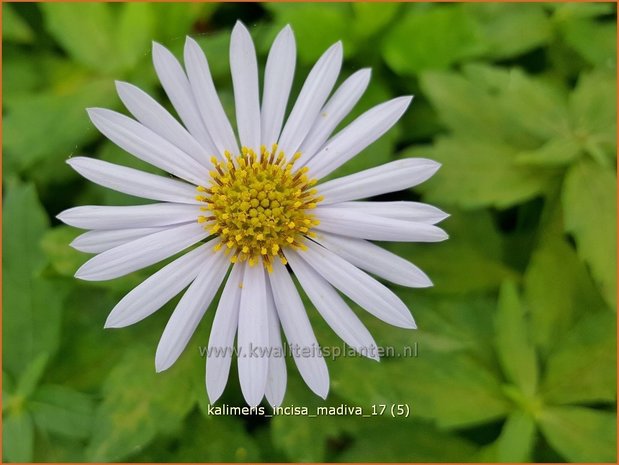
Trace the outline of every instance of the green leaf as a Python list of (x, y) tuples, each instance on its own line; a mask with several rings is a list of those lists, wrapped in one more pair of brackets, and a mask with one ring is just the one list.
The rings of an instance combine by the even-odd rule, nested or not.
[(125, 3), (121, 5), (122, 9), (118, 21), (118, 30), (115, 36), (117, 40), (117, 50), (118, 58), (122, 63), (123, 69), (132, 69), (141, 59), (150, 54), (151, 42), (155, 25), (155, 18), (153, 12), (154, 5), (149, 3), (139, 3)]
[(11, 376), (7, 372), (3, 370), (2, 373), (2, 378), (3, 382), (2, 387), (2, 412), (4, 413), (9, 407), (8, 403), (10, 398), (13, 396), (15, 389), (15, 384)]
[(441, 72), (423, 72), (420, 77), (420, 85), (424, 95), (431, 103), (443, 124), (453, 132), (470, 135), (474, 137), (502, 141), (508, 120), (497, 108), (496, 89), (502, 89), (509, 78), (509, 73), (503, 69), (484, 67), (471, 68), (476, 75), (469, 78), (455, 73)]
[(91, 433), (91, 426), (93, 418), (93, 402), (89, 396), (69, 388), (58, 385), (46, 385), (38, 389), (29, 403), (30, 409), (37, 427), (49, 432), (75, 438), (87, 438)]
[(578, 258), (574, 250), (559, 233), (547, 236), (533, 253), (524, 278), (525, 299), (530, 312), (531, 328), (534, 339), (543, 353), (547, 353), (564, 333), (571, 328), (576, 320), (583, 312), (603, 307), (604, 305), (584, 265)]
[(326, 3), (317, 8), (316, 4), (299, 2), (301, 3), (264, 3), (267, 10), (272, 13), (278, 26), (291, 25), (297, 38), (304, 38), (297, 41), (297, 49), (299, 60), (304, 63), (311, 64), (330, 46), (341, 39), (344, 44), (344, 56), (349, 56), (355, 52), (355, 42), (347, 39), (352, 32), (352, 27), (346, 27), (352, 20), (350, 5), (343, 3)]
[[(10, 104), (11, 100), (21, 94), (31, 92), (37, 89), (44, 81), (41, 71), (41, 58), (32, 54), (25, 56), (18, 48), (13, 48), (6, 44), (3, 48), (3, 65), (2, 82), (4, 98), (3, 105)], [(6, 3), (2, 5), (6, 8)]]
[[(379, 363), (348, 358), (340, 358), (331, 372), (333, 390), (346, 400), (364, 406), (376, 404), (406, 404), (410, 406), (411, 418), (420, 418), (433, 421), (441, 428), (458, 428), (476, 425), (500, 418), (506, 414), (510, 407), (503, 395), (497, 374), (473, 357), (463, 352), (438, 353), (421, 346), (418, 357), (407, 357), (396, 360)], [(453, 396), (454, 389), (458, 392), (459, 396)]]
[(83, 232), (68, 226), (58, 226), (47, 231), (41, 241), (41, 246), (52, 268), (61, 276), (68, 277), (72, 277), (80, 266), (84, 263), (85, 255), (72, 248), (69, 244)]
[(519, 165), (516, 160), (518, 151), (514, 147), (503, 143), (465, 137), (438, 138), (433, 146), (416, 148), (405, 153), (410, 156), (427, 157), (442, 163), (442, 167), (432, 179), (420, 187), (430, 202), (457, 206), (467, 209), (491, 206), (506, 208), (543, 194), (555, 174), (552, 170), (542, 169)]
[[(273, 416), (270, 434), (275, 447), (285, 453), (287, 458), (295, 462), (318, 462), (328, 460), (329, 443), (340, 440), (348, 434), (356, 433), (358, 426), (353, 418), (345, 416), (318, 416), (314, 418), (282, 414)], [(286, 394), (282, 407), (304, 406), (308, 408), (308, 412), (313, 414), (319, 406), (337, 406), (341, 404), (341, 398), (331, 395), (325, 402), (310, 391), (297, 373), (291, 374), (289, 376)]]
[(351, 4), (353, 10), (354, 20), (352, 24), (356, 37), (365, 38), (370, 37), (382, 29), (395, 18), (401, 7), (399, 3), (387, 3), (381, 4), (360, 2), (356, 2)]
[[(405, 367), (400, 363), (395, 378), (406, 385), (399, 387), (403, 393), (401, 400), (413, 402), (412, 408), (416, 415), (436, 421), (437, 425), (442, 428), (460, 428), (484, 423), (504, 416), (509, 408), (500, 391), (499, 384), (495, 373), (473, 358), (465, 354), (425, 354), (412, 362), (411, 374), (405, 377)], [(452, 389), (454, 385), (458, 386), (457, 390)]]
[(79, 439), (68, 438), (57, 434), (48, 434), (39, 430), (36, 441), (36, 446), (34, 458), (34, 462), (70, 463), (80, 463), (85, 462), (83, 441)]
[[(464, 75), (451, 72), (426, 72), (421, 75), (420, 84), (423, 91), (437, 111), (444, 124), (454, 132), (469, 138), (505, 142), (522, 150), (528, 150), (539, 147), (547, 138), (569, 133), (565, 98), (561, 89), (528, 76), (518, 69), (508, 69), (479, 64), (468, 64), (463, 67)], [(517, 99), (526, 95), (528, 99), (523, 102)]]
[[(102, 328), (108, 314), (129, 289), (122, 292), (79, 285), (79, 280), (74, 280), (76, 285), (66, 299), (64, 307), (63, 343), (56, 359), (63, 362), (55, 364), (47, 379), (48, 383), (59, 384), (83, 392), (99, 392), (109, 373), (123, 357), (127, 349), (138, 341), (155, 345), (166, 319), (160, 319), (155, 315), (136, 326), (125, 331), (107, 331)], [(160, 312), (166, 312), (165, 308)]]
[(560, 23), (559, 28), (566, 43), (588, 62), (595, 66), (603, 67), (609, 70), (616, 70), (616, 49), (617, 27), (615, 21), (600, 22), (589, 18), (574, 18)]
[[(475, 19), (487, 45), (487, 55), (493, 58), (503, 59), (519, 55), (546, 44), (551, 36), (550, 22), (543, 6), (538, 4), (494, 3), (467, 3), (464, 7)], [(524, 29), (527, 33), (523, 34)]]
[(521, 152), (516, 155), (516, 163), (537, 166), (559, 166), (569, 164), (575, 160), (581, 153), (581, 149), (573, 138), (557, 137), (550, 140), (539, 148), (531, 150), (526, 150)]
[[(610, 166), (616, 157), (617, 143), (617, 112), (616, 107), (613, 103), (616, 99), (616, 92), (615, 79), (610, 74), (599, 72), (594, 72), (587, 74), (583, 74), (579, 79), (578, 85), (570, 97), (570, 111), (574, 129), (574, 136), (578, 145), (599, 161)], [(600, 152), (606, 156), (599, 157)]]
[(109, 375), (103, 386), (103, 401), (96, 410), (93, 427), (93, 435), (87, 450), (87, 457), (92, 461), (118, 461), (142, 449), (160, 433), (168, 433), (178, 430), (184, 419), (196, 402), (189, 370), (197, 369), (197, 364), (190, 363), (198, 360), (194, 357), (185, 357), (184, 363), (178, 362), (172, 369), (160, 374), (155, 373), (154, 364), (154, 351), (138, 345), (130, 349), (125, 356)]
[[(495, 374), (472, 357), (462, 354), (424, 354), (412, 363), (412, 373), (405, 378), (396, 371), (393, 379), (403, 383), (400, 387), (404, 395), (401, 399), (413, 402), (413, 410), (421, 417), (435, 420), (438, 427), (455, 428), (475, 425), (499, 418), (506, 414), (508, 406), (501, 394), (498, 382)], [(462, 397), (458, 396), (451, 397), (450, 393), (455, 386)]]
[(539, 419), (540, 428), (551, 445), (569, 461), (576, 462), (616, 462), (616, 414), (612, 412), (599, 411), (580, 407), (553, 407), (545, 410)]
[(386, 35), (382, 43), (383, 56), (388, 65), (398, 74), (407, 75), (415, 74), (421, 71), (431, 69), (443, 69), (448, 67), (452, 64), (478, 55), (484, 52), (486, 47), (482, 40), (473, 20), (461, 5), (443, 6), (436, 6), (429, 8), (422, 8), (417, 5), (407, 5), (409, 9), (406, 15), (396, 23)]
[(31, 394), (35, 391), (43, 375), (48, 363), (49, 357), (48, 353), (42, 353), (34, 359), (31, 363), (27, 365), (18, 381), (16, 389), (16, 394), (23, 396), (25, 398), (29, 398)]
[(450, 240), (435, 244), (388, 244), (388, 248), (408, 259), (426, 272), (434, 284), (433, 290), (442, 293), (462, 293), (497, 289), (505, 278), (517, 278), (517, 273), (501, 261), (502, 247), (501, 237), (488, 213), (480, 211), (464, 213), (450, 209), (451, 216), (440, 225), (450, 234)]
[(38, 201), (34, 186), (26, 185), (10, 189), (5, 197), (3, 220), (3, 349), (3, 357), (4, 367), (17, 378), (27, 365), (42, 354), (53, 354), (58, 345), (63, 292), (54, 284), (39, 277), (40, 272), (45, 262), (44, 257), (39, 247), (39, 242), (48, 225), (46, 214)]
[[(246, 432), (243, 423), (234, 418), (220, 417), (211, 417), (205, 418), (199, 414), (194, 416), (187, 423), (185, 430), (180, 434), (180, 446), (170, 458), (170, 462), (192, 462), (196, 463), (213, 462), (259, 462), (261, 457), (258, 446), (253, 436)], [(209, 437), (208, 442), (203, 439)]]
[(341, 455), (337, 457), (337, 461), (348, 462), (466, 462), (472, 461), (476, 449), (473, 444), (454, 435), (439, 431), (430, 425), (423, 423), (407, 423), (392, 419), (387, 420), (374, 418), (364, 421), (362, 426), (352, 445)]
[(38, 244), (48, 226), (48, 221), (45, 211), (39, 202), (35, 188), (31, 185), (21, 185), (12, 189), (7, 193), (4, 203), (3, 226), (5, 233), (3, 237), (3, 270), (7, 272), (20, 274), (22, 278), (27, 279), (42, 269), (44, 260), (38, 248)]
[[(4, 140), (5, 162), (14, 166), (17, 170), (22, 171), (32, 168), (38, 163), (52, 160), (55, 165), (75, 152), (78, 147), (94, 139), (97, 134), (88, 119), (85, 108), (93, 106), (106, 106), (111, 103), (113, 92), (113, 84), (109, 79), (98, 81), (91, 81), (73, 88), (68, 91), (48, 91), (40, 93), (24, 95), (14, 99), (8, 107), (4, 122), (5, 136)], [(69, 172), (70, 167), (63, 167)], [(61, 4), (44, 4), (50, 6)]]
[(34, 428), (31, 416), (25, 409), (20, 411), (13, 412), (3, 417), (3, 422), (2, 426), (3, 434), (3, 459), (9, 462), (32, 462), (33, 458), (34, 438)]
[(538, 379), (538, 369), (536, 353), (529, 331), (525, 312), (516, 288), (513, 282), (506, 281), (502, 286), (500, 291), (496, 319), (496, 337), (495, 341), (498, 356), (507, 379), (517, 386), (525, 395), (532, 396), (536, 391)]
[(549, 9), (553, 10), (555, 20), (559, 21), (563, 21), (575, 18), (590, 18), (605, 15), (612, 14), (614, 10), (612, 2), (593, 2), (589, 3), (549, 3), (545, 5)]
[[(150, 5), (155, 17), (156, 23), (156, 32), (153, 37), (157, 37), (160, 40), (164, 41), (181, 38), (188, 34), (196, 21), (207, 21), (218, 7), (218, 3), (188, 3), (164, 2), (162, 3), (151, 3)], [(212, 65), (211, 61), (209, 55), (209, 65)]]
[(617, 278), (616, 271), (616, 239), (617, 235), (616, 224), (616, 203), (617, 181), (614, 173), (590, 161), (584, 160), (571, 168), (567, 174), (564, 184), (562, 196), (566, 231), (572, 234), (576, 241), (579, 256), (591, 267), (591, 272), (607, 302), (616, 309)]
[(602, 311), (587, 315), (580, 320), (573, 329), (565, 334), (548, 358), (541, 390), (545, 399), (554, 404), (594, 402), (616, 402), (616, 316), (613, 312)]
[(509, 80), (505, 82), (505, 86), (499, 100), (501, 110), (511, 118), (512, 122), (525, 131), (543, 140), (550, 139), (557, 136), (564, 136), (570, 133), (570, 122), (568, 116), (566, 93), (557, 83), (534, 78), (514, 68), (509, 75)]
[(222, 460), (226, 462), (257, 462), (264, 459), (263, 451), (266, 445), (264, 439), (265, 428), (258, 428), (248, 433), (243, 422), (240, 417), (214, 416), (204, 417), (199, 411), (194, 411), (183, 421), (183, 428), (174, 436), (163, 437), (151, 444), (148, 448), (136, 455), (131, 455), (131, 461), (138, 463), (164, 462), (171, 463), (208, 463)]
[[(438, 352), (453, 352), (466, 351), (487, 366), (492, 367), (496, 364), (492, 342), (492, 338), (495, 332), (494, 326), (495, 300), (482, 295), (460, 293), (451, 297), (435, 294), (429, 298), (425, 298), (415, 290), (397, 292), (401, 298), (410, 305), (420, 329), (414, 332), (421, 350), (430, 350)], [(370, 326), (371, 333), (375, 335), (378, 339), (385, 340), (394, 345), (388, 337), (393, 331), (392, 327), (380, 324), (381, 330)], [(406, 345), (411, 345), (411, 336), (406, 332), (400, 343)]]
[(514, 412), (508, 416), (500, 435), (496, 442), (497, 461), (501, 462), (530, 462), (536, 434), (536, 427), (534, 419), (528, 413), (522, 412)]
[(6, 85), (6, 95), (2, 103), (8, 109), (13, 108), (15, 104), (19, 105), (23, 101), (38, 94), (63, 95), (71, 94), (79, 87), (92, 80), (91, 72), (77, 63), (71, 61), (66, 57), (54, 54), (47, 50), (34, 49), (31, 53), (25, 54), (20, 46), (12, 46), (7, 44), (3, 53), (3, 63), (6, 67), (3, 77), (3, 86)]
[(51, 3), (39, 5), (43, 11), (47, 30), (74, 60), (90, 68), (104, 73), (118, 70), (121, 62), (114, 40), (114, 32), (115, 20), (111, 5), (104, 3), (85, 3), (81, 4), (65, 3)]
[(2, 36), (3, 40), (12, 42), (23, 43), (31, 43), (35, 36), (31, 28), (25, 20), (20, 15), (15, 12), (14, 7), (9, 5), (10, 4), (3, 3), (2, 8)]

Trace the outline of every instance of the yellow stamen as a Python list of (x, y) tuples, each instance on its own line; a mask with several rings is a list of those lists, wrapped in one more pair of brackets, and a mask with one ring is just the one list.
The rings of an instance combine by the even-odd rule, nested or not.
[(225, 243), (224, 251), (233, 263), (247, 261), (251, 267), (260, 262), (268, 271), (272, 271), (273, 259), (278, 257), (283, 265), (288, 263), (283, 254), (286, 248), (305, 250), (304, 239), (312, 234), (311, 227), (317, 225), (318, 221), (310, 212), (322, 199), (312, 187), (316, 181), (309, 178), (307, 166), (295, 171), (294, 164), (302, 155), (296, 152), (290, 160), (274, 145), (269, 149), (262, 145), (258, 153), (246, 147), (241, 148), (241, 154), (235, 157), (228, 152), (224, 152), (224, 159), (211, 158), (212, 166), (210, 184), (196, 188), (200, 194), (195, 198), (208, 205), (208, 216), (198, 216), (198, 222), (203, 223), (210, 233), (218, 235), (220, 241), (213, 250), (220, 250)]

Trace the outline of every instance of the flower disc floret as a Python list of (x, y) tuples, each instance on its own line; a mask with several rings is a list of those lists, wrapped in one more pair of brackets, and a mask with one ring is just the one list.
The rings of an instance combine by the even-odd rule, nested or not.
[(306, 236), (313, 237), (311, 228), (320, 222), (310, 213), (322, 199), (312, 187), (317, 181), (309, 178), (306, 166), (295, 171), (294, 164), (302, 155), (298, 152), (289, 160), (275, 145), (269, 150), (263, 146), (258, 156), (252, 149), (243, 147), (240, 155), (233, 157), (229, 152), (225, 152), (225, 160), (211, 159), (214, 169), (210, 171), (210, 186), (198, 186), (198, 199), (207, 205), (202, 209), (207, 213), (197, 218), (211, 234), (220, 236), (220, 242), (215, 247), (230, 255), (231, 262), (246, 261), (252, 266), (261, 260), (267, 270), (271, 270), (272, 260), (278, 257), (286, 265), (286, 260), (282, 251), (286, 247), (305, 249), (304, 241)]

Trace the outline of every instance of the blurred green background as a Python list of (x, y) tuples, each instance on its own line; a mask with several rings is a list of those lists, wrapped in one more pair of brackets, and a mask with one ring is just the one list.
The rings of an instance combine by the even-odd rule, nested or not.
[[(616, 459), (616, 9), (613, 3), (575, 4), (162, 4), (3, 4), (3, 459), (9, 461), (612, 461)], [(144, 322), (121, 330), (102, 330), (107, 314), (125, 293), (151, 273), (152, 269), (104, 283), (79, 282), (71, 275), (88, 257), (67, 247), (79, 231), (60, 225), (54, 216), (67, 207), (86, 204), (124, 205), (139, 201), (85, 182), (63, 162), (76, 153), (152, 170), (106, 141), (91, 125), (84, 109), (96, 105), (122, 110), (114, 89), (114, 79), (131, 81), (166, 102), (151, 65), (150, 42), (157, 39), (180, 57), (186, 33), (195, 37), (205, 49), (226, 111), (234, 113), (228, 62), (229, 31), (238, 17), (250, 27), (262, 65), (274, 34), (287, 22), (294, 27), (299, 55), (294, 89), (298, 89), (312, 64), (330, 43), (342, 38), (346, 55), (342, 79), (358, 68), (372, 66), (373, 79), (355, 114), (396, 95), (415, 94), (415, 101), (397, 127), (338, 171), (337, 176), (402, 157), (423, 156), (444, 163), (435, 178), (416, 189), (381, 198), (427, 200), (452, 214), (442, 225), (452, 237), (442, 244), (394, 244), (389, 246), (424, 269), (436, 283), (431, 290), (394, 289), (412, 309), (420, 329), (411, 332), (388, 326), (358, 311), (381, 346), (418, 346), (418, 358), (387, 358), (378, 363), (356, 357), (328, 361), (332, 387), (326, 403), (311, 393), (290, 363), (286, 405), (359, 405), (369, 413), (372, 405), (408, 404), (410, 417), (216, 417), (207, 415), (203, 360), (197, 346), (206, 344), (214, 311), (210, 310), (182, 358), (169, 372), (154, 374), (154, 351), (174, 302)], [(318, 339), (324, 345), (339, 345), (338, 339), (308, 304)], [(222, 403), (243, 406), (234, 365)]]

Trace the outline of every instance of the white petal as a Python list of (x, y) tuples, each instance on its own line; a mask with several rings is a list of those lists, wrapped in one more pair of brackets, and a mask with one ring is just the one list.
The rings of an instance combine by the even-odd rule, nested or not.
[(196, 221), (199, 216), (203, 214), (198, 205), (167, 203), (130, 206), (78, 206), (62, 212), (56, 217), (66, 224), (83, 229), (113, 229), (136, 228), (145, 228), (171, 225)]
[(304, 260), (316, 271), (335, 287), (363, 308), (378, 318), (395, 326), (406, 328), (416, 328), (415, 323), (405, 304), (388, 288), (370, 276), (353, 265), (322, 246), (307, 240), (308, 249), (300, 254), (293, 251), (287, 251), (286, 255), (295, 255)]
[(190, 84), (201, 116), (212, 138), (217, 150), (213, 155), (217, 154), (221, 156), (226, 150), (234, 154), (239, 152), (237, 142), (232, 127), (219, 98), (211, 75), (207, 59), (198, 43), (191, 38), (187, 36), (184, 50), (185, 64)]
[(230, 47), (230, 63), (235, 101), (237, 128), (241, 145), (253, 149), (258, 153), (260, 146), (260, 140), (261, 134), (258, 72), (256, 56), (254, 45), (248, 30), (241, 22), (237, 21), (232, 31)]
[(201, 265), (206, 257), (206, 252), (213, 246), (210, 242), (191, 251), (167, 265), (152, 275), (131, 291), (117, 304), (109, 315), (105, 324), (105, 328), (118, 328), (128, 326), (144, 319), (159, 309), (191, 283), (201, 269)]
[(279, 148), (290, 158), (298, 149), (310, 130), (335, 83), (341, 67), (343, 51), (341, 42), (337, 42), (325, 52), (311, 70), (302, 88), (285, 125), (279, 140)]
[(329, 207), (333, 207), (349, 209), (353, 209), (361, 213), (408, 221), (423, 222), (421, 223), (435, 224), (450, 216), (438, 208), (428, 204), (418, 202), (404, 201), (381, 202), (367, 201), (348, 201), (329, 205)]
[(301, 286), (320, 314), (339, 337), (361, 354), (378, 361), (378, 349), (376, 343), (367, 329), (355, 314), (328, 282), (317, 273), (304, 261), (295, 254), (286, 252), (286, 256)]
[(118, 94), (125, 106), (139, 122), (177, 147), (205, 166), (210, 166), (210, 155), (200, 143), (159, 103), (146, 93), (137, 87), (129, 83), (116, 81), (116, 86)]
[(286, 391), (287, 377), (285, 354), (283, 351), (280, 329), (280, 325), (270, 285), (267, 285), (267, 298), (269, 345), (269, 363), (265, 394), (268, 401), (272, 406), (277, 406), (281, 405)]
[(432, 160), (420, 158), (407, 158), (387, 163), (380, 166), (342, 177), (320, 184), (317, 188), (324, 199), (321, 203), (323, 205), (365, 198), (409, 188), (419, 184), (428, 179), (440, 168), (440, 164)]
[(378, 105), (365, 112), (332, 138), (307, 164), (311, 177), (319, 179), (327, 175), (352, 158), (380, 137), (396, 123), (404, 113), (413, 97), (399, 97)]
[(167, 229), (167, 227), (160, 227), (158, 228), (138, 228), (114, 230), (97, 230), (89, 231), (75, 238), (69, 245), (79, 251), (89, 253), (100, 253), (123, 244), (148, 235)]
[(165, 259), (206, 238), (209, 234), (201, 225), (196, 222), (189, 224), (173, 227), (127, 243), (106, 251), (92, 258), (78, 269), (75, 276), (80, 279), (88, 281), (101, 281), (116, 278), (146, 267)]
[(269, 277), (278, 315), (296, 364), (302, 377), (311, 390), (324, 399), (328, 395), (329, 385), (329, 376), (326, 364), (299, 295), (287, 270), (279, 261), (275, 260), (273, 264), (273, 272), (269, 274)]
[(176, 180), (148, 173), (142, 171), (87, 157), (72, 157), (66, 161), (75, 170), (84, 177), (97, 184), (120, 192), (138, 197), (155, 200), (192, 204), (203, 204), (196, 199), (196, 191), (195, 186)]
[(406, 221), (368, 214), (359, 209), (346, 209), (327, 206), (314, 209), (314, 215), (320, 222), (316, 229), (330, 233), (370, 240), (385, 241), (418, 242), (438, 242), (447, 239), (448, 235), (440, 228), (436, 226), (419, 222)]
[(410, 287), (427, 287), (432, 286), (432, 282), (425, 273), (413, 264), (393, 253), (365, 240), (339, 236), (325, 233), (319, 233), (315, 240), (330, 250), (354, 265), (364, 270), (397, 284)]
[(136, 121), (124, 115), (110, 110), (99, 108), (89, 108), (88, 113), (92, 122), (103, 134), (120, 147), (138, 158), (181, 178), (198, 185), (204, 184), (210, 177), (207, 167), (191, 157), (174, 145)]
[(220, 286), (229, 266), (229, 259), (222, 252), (216, 252), (211, 249), (204, 254), (204, 259), (199, 266), (201, 271), (182, 297), (167, 324), (157, 347), (155, 362), (157, 372), (165, 370), (174, 364), (185, 348)]
[(245, 265), (236, 263), (233, 267), (225, 285), (213, 321), (208, 344), (206, 366), (206, 386), (209, 399), (211, 403), (215, 403), (222, 394), (228, 379), (232, 355), (234, 349), (233, 344), (238, 324), (241, 289)]
[(269, 148), (278, 140), (281, 130), (294, 74), (296, 55), (296, 46), (293, 31), (287, 24), (279, 33), (275, 39), (268, 55), (264, 77), (264, 87), (261, 112), (261, 143)]
[(304, 140), (299, 150), (303, 155), (302, 162), (307, 163), (322, 147), (337, 126), (348, 114), (356, 104), (367, 88), (371, 75), (371, 69), (362, 69), (350, 76), (337, 90), (321, 110), (309, 133)]
[(153, 61), (156, 72), (163, 87), (177, 113), (185, 126), (189, 131), (204, 147), (208, 153), (216, 154), (216, 148), (201, 118), (188, 80), (180, 64), (170, 51), (158, 43), (153, 42)]
[(239, 378), (242, 392), (247, 404), (251, 407), (258, 405), (264, 396), (269, 363), (269, 359), (266, 353), (269, 342), (266, 285), (264, 268), (260, 263), (254, 266), (246, 266), (242, 286), (239, 315), (238, 332), (238, 366)]

